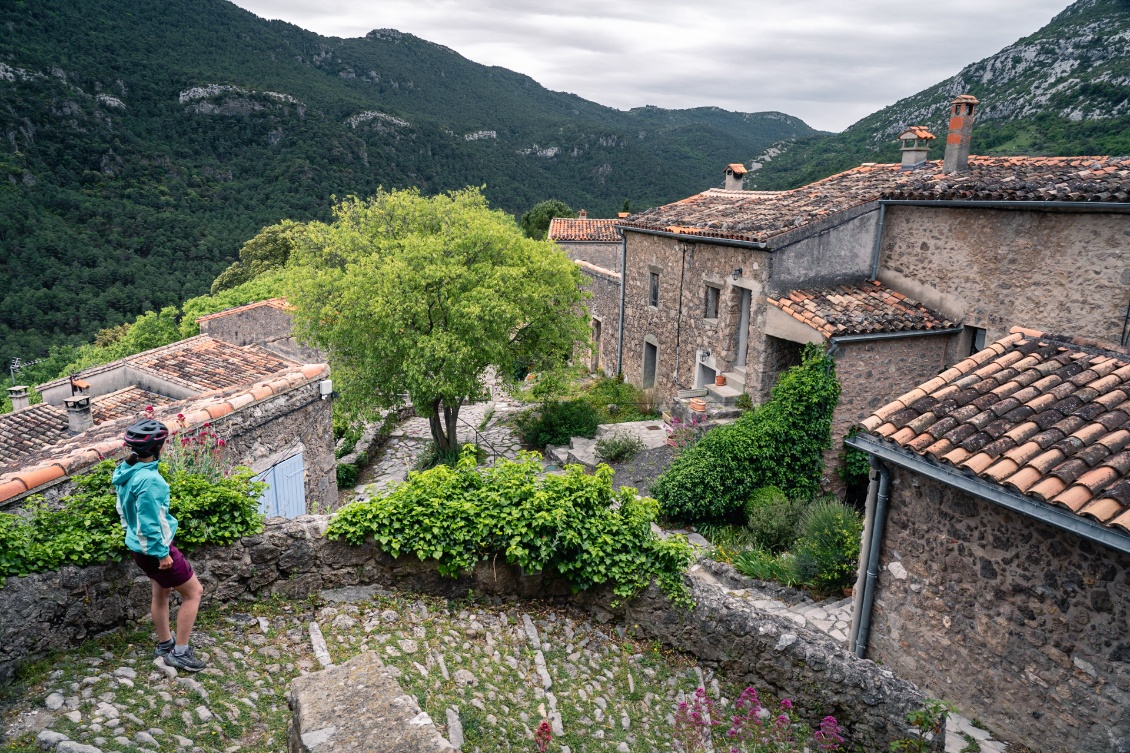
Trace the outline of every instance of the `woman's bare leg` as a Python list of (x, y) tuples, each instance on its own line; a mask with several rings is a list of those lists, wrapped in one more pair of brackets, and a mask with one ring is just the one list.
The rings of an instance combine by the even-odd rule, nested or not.
[(151, 614), (159, 642), (165, 642), (171, 638), (169, 611), (169, 601), (171, 590), (158, 585), (155, 581), (151, 581), (152, 591)]
[[(178, 611), (176, 623), (176, 645), (181, 646), (188, 645), (193, 627), (199, 608), (204, 588), (194, 574), (191, 579), (174, 589), (182, 596), (182, 602)], [(168, 635), (168, 609), (166, 596), (165, 609), (165, 630)]]

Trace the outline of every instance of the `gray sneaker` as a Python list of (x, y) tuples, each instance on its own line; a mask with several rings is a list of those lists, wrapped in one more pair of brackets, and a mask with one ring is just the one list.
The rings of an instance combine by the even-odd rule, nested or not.
[(194, 650), (190, 645), (183, 654), (177, 654), (174, 652), (170, 652), (163, 657), (166, 665), (188, 672), (199, 672), (205, 668), (206, 664), (195, 656)]
[(157, 643), (154, 654), (157, 658), (163, 657), (172, 652), (175, 646), (175, 640), (170, 639), (168, 641)]

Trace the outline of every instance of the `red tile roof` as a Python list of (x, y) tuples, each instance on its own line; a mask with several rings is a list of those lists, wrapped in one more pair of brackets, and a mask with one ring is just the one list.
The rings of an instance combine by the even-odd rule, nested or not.
[(944, 200), (994, 200), (1095, 202), (1130, 202), (1130, 157), (970, 157), (970, 172), (943, 174), (941, 161), (929, 161), (912, 170), (903, 170), (900, 164), (866, 164), (805, 186), (768, 197), (733, 191), (707, 191), (670, 204), (642, 212), (619, 222), (626, 230), (634, 227), (686, 234), (761, 242), (843, 211), (881, 199)]
[[(0, 470), (18, 467), (24, 458), (69, 437), (67, 411), (63, 407), (40, 403), (23, 410), (0, 415)], [(170, 398), (132, 386), (106, 395), (94, 397), (91, 401), (92, 416), (96, 426), (106, 422), (128, 417), (133, 418), (140, 416), (149, 405), (156, 407), (173, 402)]]
[(748, 172), (747, 168), (741, 163), (732, 163), (728, 165), (728, 169), (734, 173), (739, 175), (743, 175)]
[(285, 311), (291, 308), (284, 298), (274, 298), (266, 300), (235, 307), (211, 314), (195, 318), (195, 322), (199, 323), (228, 316), (234, 314), (261, 307), (269, 307)]
[(1012, 333), (884, 407), (863, 421), (861, 426), (880, 439), (963, 470), (1036, 500), (1093, 519), (1105, 526), (1130, 533), (1130, 354), (1016, 327)]
[[(102, 460), (124, 456), (121, 434), (133, 416), (122, 416), (106, 422), (80, 434), (64, 438), (51, 446), (41, 446), (37, 452), (20, 460), (20, 469), (0, 474), (0, 502), (10, 499), (56, 479), (81, 473)], [(204, 423), (213, 421), (255, 403), (324, 378), (330, 373), (326, 364), (288, 364), (288, 368), (264, 380), (210, 392), (196, 397), (155, 405), (155, 417), (168, 425), (172, 435), (197, 429)], [(0, 416), (1, 421), (28, 413), (29, 409), (15, 414)]]
[(912, 138), (926, 140), (932, 140), (936, 138), (925, 126), (909, 126), (899, 137), (901, 139), (907, 139)]
[(237, 346), (203, 334), (180, 342), (158, 348), (124, 359), (133, 368), (146, 371), (177, 384), (200, 391), (222, 388), (250, 382), (297, 364), (257, 346)]
[(566, 242), (598, 242), (619, 243), (621, 239), (614, 227), (621, 221), (617, 219), (588, 219), (554, 218), (551, 222), (547, 237), (551, 240)]
[(861, 283), (814, 290), (793, 290), (786, 294), (768, 296), (768, 302), (828, 337), (857, 334), (946, 329), (956, 326), (954, 322), (898, 292), (891, 290), (877, 281), (867, 281)]

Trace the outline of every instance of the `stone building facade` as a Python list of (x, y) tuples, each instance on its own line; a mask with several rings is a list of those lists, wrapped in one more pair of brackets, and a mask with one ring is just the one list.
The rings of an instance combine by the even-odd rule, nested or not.
[(195, 319), (201, 333), (238, 346), (258, 345), (291, 359), (304, 362), (325, 362), (325, 355), (316, 349), (299, 343), (292, 334), (292, 318), (286, 301), (280, 297), (228, 309)]
[(868, 656), (918, 684), (929, 695), (955, 702), (963, 712), (981, 719), (999, 737), (1045, 753), (1093, 753), (1130, 750), (1130, 566), (1130, 556), (1108, 549), (897, 466), (891, 471), (891, 497), (874, 606)]
[(871, 454), (874, 464), (851, 641), (858, 655), (867, 655), (986, 723), (998, 737), (1044, 753), (1127, 751), (1130, 745), (1130, 467), (1130, 352), (1016, 327), (1011, 333), (872, 413), (849, 444)]
[(619, 273), (578, 260), (577, 265), (588, 280), (586, 290), (592, 296), (586, 302), (590, 318), (591, 334), (593, 349), (589, 357), (589, 366), (595, 372), (599, 371), (609, 376), (616, 375), (619, 364), (619, 350), (620, 294), (621, 282)]
[(888, 205), (882, 239), (881, 280), (965, 324), (983, 330), (986, 343), (999, 339), (1017, 324), (1109, 342), (1121, 342), (1130, 296), (1130, 205), (1116, 213), (1113, 207), (1104, 211), (1083, 203), (1064, 206), (997, 209)]

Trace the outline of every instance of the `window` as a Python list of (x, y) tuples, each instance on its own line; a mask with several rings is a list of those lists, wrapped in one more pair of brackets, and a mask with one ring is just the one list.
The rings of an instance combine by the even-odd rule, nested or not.
[(718, 316), (718, 308), (720, 292), (719, 288), (707, 285), (705, 289), (705, 297), (704, 318), (711, 319), (716, 319)]
[(986, 330), (983, 328), (973, 327), (969, 327), (971, 334), (970, 342), (971, 346), (970, 355), (974, 354), (984, 349), (986, 345)]
[(643, 372), (642, 377), (642, 385), (645, 389), (654, 387), (656, 381), (658, 345), (650, 342), (645, 342), (644, 347)]
[(656, 272), (650, 272), (649, 296), (648, 301), (648, 305), (652, 307), (658, 307), (659, 293), (659, 274)]

